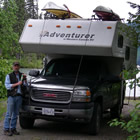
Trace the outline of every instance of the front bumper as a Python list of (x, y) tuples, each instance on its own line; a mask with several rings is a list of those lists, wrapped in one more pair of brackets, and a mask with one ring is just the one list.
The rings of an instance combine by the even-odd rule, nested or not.
[(75, 121), (82, 122), (80, 121), (89, 122), (91, 119), (93, 111), (93, 107), (86, 109), (71, 109), (53, 108), (54, 110), (54, 116), (47, 115), (43, 115), (42, 112), (42, 108), (43, 108), (45, 107), (31, 106), (25, 105), (27, 106), (22, 106), (22, 109), (20, 111), (20, 115), (22, 115), (28, 117), (32, 117), (36, 119), (36, 118), (50, 120), (55, 120), (53, 121), (62, 120), (62, 121), (69, 120)]

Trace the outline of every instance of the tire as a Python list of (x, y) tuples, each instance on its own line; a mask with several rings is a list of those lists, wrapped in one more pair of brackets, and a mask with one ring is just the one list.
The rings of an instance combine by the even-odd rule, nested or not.
[(95, 103), (92, 117), (90, 123), (88, 125), (88, 133), (92, 135), (97, 135), (99, 132), (101, 124), (101, 118), (102, 114), (101, 105), (99, 103)]
[(31, 118), (20, 116), (19, 117), (19, 121), (21, 128), (25, 129), (29, 129), (33, 128), (34, 122), (35, 120)]

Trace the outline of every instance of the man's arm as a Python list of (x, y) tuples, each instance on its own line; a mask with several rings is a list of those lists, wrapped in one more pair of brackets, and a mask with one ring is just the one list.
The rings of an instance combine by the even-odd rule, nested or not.
[(12, 88), (13, 88), (17, 86), (22, 85), (22, 81), (20, 81), (14, 84), (12, 84)]
[(12, 88), (12, 84), (10, 83), (10, 79), (9, 75), (7, 75), (5, 81), (5, 86), (7, 90), (11, 90)]
[(22, 81), (20, 81), (14, 84), (11, 84), (9, 75), (7, 75), (5, 81), (5, 86), (7, 90), (10, 90), (15, 87), (22, 84)]

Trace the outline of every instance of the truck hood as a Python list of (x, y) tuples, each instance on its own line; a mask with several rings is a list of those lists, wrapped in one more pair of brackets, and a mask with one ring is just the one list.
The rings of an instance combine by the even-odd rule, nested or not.
[[(32, 87), (41, 88), (45, 88), (62, 89), (73, 90), (75, 81), (75, 78), (66, 78), (62, 77), (64, 78), (60, 77), (46, 77), (48, 78), (43, 77), (39, 77), (34, 79), (30, 82), (32, 83), (31, 85)], [(86, 78), (78, 78), (75, 88), (77, 89), (81, 89), (90, 88), (92, 85), (92, 87), (98, 82), (94, 80), (90, 80)]]

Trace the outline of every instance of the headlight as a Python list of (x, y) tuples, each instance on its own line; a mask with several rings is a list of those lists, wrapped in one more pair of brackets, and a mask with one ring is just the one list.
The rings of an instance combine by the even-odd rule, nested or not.
[(91, 92), (88, 90), (75, 90), (73, 94), (73, 96), (72, 101), (75, 102), (90, 102), (91, 98)]

